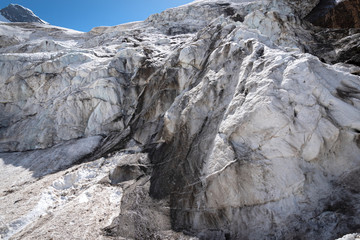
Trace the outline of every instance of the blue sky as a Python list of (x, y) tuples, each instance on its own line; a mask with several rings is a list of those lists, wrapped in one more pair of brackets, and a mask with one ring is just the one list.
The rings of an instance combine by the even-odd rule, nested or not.
[(179, 6), (193, 1), (191, 0), (133, 0), (131, 1), (119, 0), (40, 0), (0, 0), (0, 10), (11, 3), (19, 4), (30, 9), (42, 19), (53, 25), (69, 28), (81, 31), (88, 31), (97, 26), (111, 26), (134, 21), (145, 20), (149, 15), (160, 12), (168, 8)]

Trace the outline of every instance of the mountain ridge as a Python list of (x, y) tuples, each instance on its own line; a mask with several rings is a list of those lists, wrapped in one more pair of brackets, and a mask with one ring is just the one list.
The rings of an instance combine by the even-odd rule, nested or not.
[(29, 9), (17, 4), (9, 4), (8, 6), (0, 10), (0, 13), (3, 18), (9, 22), (33, 22), (45, 24), (49, 24), (48, 23), (44, 21), (37, 16)]

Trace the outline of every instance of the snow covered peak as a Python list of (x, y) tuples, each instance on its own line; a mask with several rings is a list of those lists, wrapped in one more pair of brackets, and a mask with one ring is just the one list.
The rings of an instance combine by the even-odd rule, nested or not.
[(34, 22), (46, 24), (48, 23), (44, 21), (37, 16), (29, 9), (17, 4), (9, 4), (7, 7), (0, 10), (0, 21), (5, 22)]

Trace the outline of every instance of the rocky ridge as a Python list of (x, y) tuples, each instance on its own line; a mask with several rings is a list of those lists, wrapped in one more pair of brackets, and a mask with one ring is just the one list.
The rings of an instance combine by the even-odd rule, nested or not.
[(320, 1), (221, 1), (199, 0), (190, 4), (150, 16), (146, 21), (110, 27), (98, 27), (87, 33), (32, 23), (0, 23), (0, 113), (1, 202), (0, 217), (0, 234), (4, 239), (80, 238), (95, 239), (127, 238), (136, 239), (307, 239), (312, 238), (331, 239), (360, 230), (358, 177), (360, 157), (360, 89), (358, 39), (359, 29), (332, 30), (316, 27), (304, 20)]

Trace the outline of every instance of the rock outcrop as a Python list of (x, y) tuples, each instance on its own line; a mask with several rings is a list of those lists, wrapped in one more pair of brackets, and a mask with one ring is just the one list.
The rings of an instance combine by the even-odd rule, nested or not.
[(357, 180), (360, 169), (360, 104), (359, 29), (330, 30), (315, 26), (303, 19), (318, 5), (319, 1), (223, 1), (199, 0), (190, 4), (150, 16), (146, 21), (110, 27), (97, 27), (87, 34), (48, 25), (9, 23), (0, 23), (0, 140), (1, 186), (0, 233), (3, 238), (24, 239), (61, 238), (112, 239), (332, 239), (360, 230), (360, 186)]
[(330, 0), (321, 0), (317, 7), (312, 10), (306, 19), (310, 21), (314, 24), (318, 26), (329, 28), (335, 28), (339, 29), (350, 28), (360, 28), (360, 0), (346, 0), (342, 1)]

